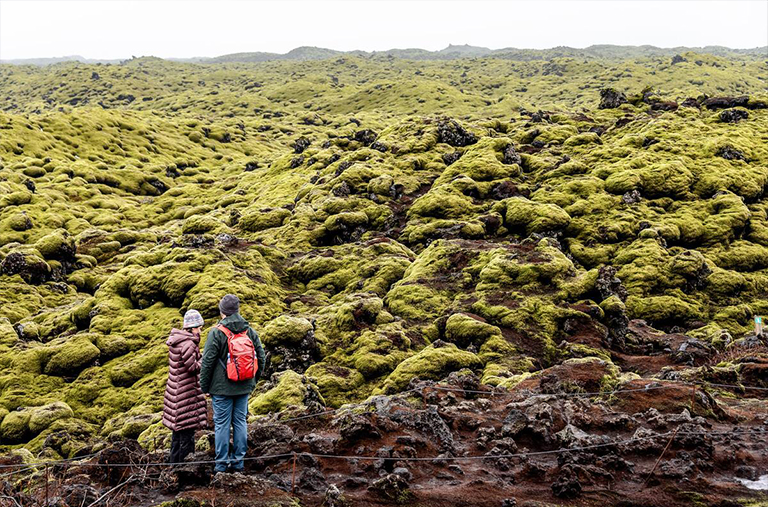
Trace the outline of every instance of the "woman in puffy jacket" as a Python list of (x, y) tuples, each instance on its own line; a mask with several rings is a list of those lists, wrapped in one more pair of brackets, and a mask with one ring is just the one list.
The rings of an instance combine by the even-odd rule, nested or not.
[(195, 449), (194, 435), (196, 430), (205, 427), (207, 423), (206, 401), (199, 384), (200, 359), (201, 355), (199, 347), (201, 329), (204, 324), (204, 320), (198, 311), (191, 309), (184, 314), (183, 330), (173, 328), (166, 342), (169, 348), (169, 374), (164, 397), (163, 418), (161, 422), (172, 431), (170, 462), (175, 463), (183, 462), (186, 456)]

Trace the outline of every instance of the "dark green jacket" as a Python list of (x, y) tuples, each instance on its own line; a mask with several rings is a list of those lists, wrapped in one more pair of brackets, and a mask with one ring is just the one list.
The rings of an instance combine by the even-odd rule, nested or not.
[(227, 338), (225, 334), (215, 327), (209, 331), (201, 360), (200, 385), (203, 392), (215, 395), (237, 396), (251, 393), (265, 366), (265, 354), (258, 335), (243, 317), (237, 313), (223, 319), (219, 322), (235, 334), (246, 330), (254, 345), (258, 362), (258, 370), (254, 379), (237, 382), (230, 381), (227, 377), (225, 367), (221, 364), (226, 362), (228, 347)]

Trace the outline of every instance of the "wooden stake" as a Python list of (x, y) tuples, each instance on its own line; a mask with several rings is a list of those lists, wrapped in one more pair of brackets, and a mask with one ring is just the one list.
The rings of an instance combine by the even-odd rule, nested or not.
[(693, 384), (692, 389), (691, 403), (691, 407), (690, 411), (692, 416), (694, 415), (695, 405), (696, 385), (697, 384)]
[(45, 507), (48, 507), (49, 503), (49, 466), (47, 462), (46, 461), (45, 470)]
[(295, 481), (296, 467), (296, 463), (297, 457), (296, 459), (296, 454), (294, 451), (293, 456), (293, 462), (292, 483), (292, 496), (295, 496)]
[(641, 487), (644, 488), (652, 475), (655, 471), (659, 464), (662, 458), (670, 446), (674, 439), (680, 427), (679, 425), (674, 431), (672, 436), (664, 449), (654, 465), (651, 471), (646, 478)]

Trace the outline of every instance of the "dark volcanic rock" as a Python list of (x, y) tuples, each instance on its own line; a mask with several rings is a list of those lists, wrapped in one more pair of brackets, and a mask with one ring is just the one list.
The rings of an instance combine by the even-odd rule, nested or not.
[(503, 157), (502, 162), (505, 164), (513, 164), (522, 165), (522, 160), (520, 156), (515, 149), (513, 144), (511, 142), (505, 149), (503, 153)]
[(677, 110), (679, 106), (677, 102), (671, 101), (656, 101), (651, 104), (651, 111), (672, 111)]
[(671, 64), (673, 65), (684, 62), (687, 62), (687, 59), (678, 54), (672, 57)]
[(313, 328), (308, 331), (301, 340), (295, 343), (287, 344), (281, 343), (272, 348), (269, 354), (280, 356), (282, 359), (278, 365), (274, 365), (272, 372), (277, 372), (287, 370), (292, 370), (299, 373), (303, 373), (310, 366), (320, 359), (320, 353), (319, 346), (315, 337), (314, 322), (313, 323)]
[(374, 141), (370, 146), (370, 148), (379, 151), (383, 153), (388, 151), (389, 147), (385, 144), (378, 141)]
[(401, 502), (407, 499), (410, 495), (408, 481), (401, 475), (392, 473), (374, 482), (368, 487), (369, 491), (373, 492), (386, 499)]
[(35, 258), (30, 258), (19, 252), (12, 252), (6, 256), (0, 264), (0, 274), (12, 276), (18, 273), (27, 284), (37, 285), (43, 283), (50, 278), (50, 269), (47, 263), (42, 260), (32, 260)]
[(294, 153), (299, 154), (303, 153), (311, 144), (310, 140), (304, 137), (300, 137), (292, 144), (293, 150), (294, 148)]
[(496, 200), (500, 200), (515, 196), (521, 196), (527, 197), (531, 194), (527, 189), (521, 192), (512, 180), (506, 180), (501, 182), (494, 184), (490, 192), (490, 197)]
[(438, 444), (440, 449), (444, 451), (453, 449), (455, 445), (453, 435), (450, 428), (440, 416), (435, 406), (429, 406), (426, 410), (418, 412), (414, 418), (405, 419), (406, 424), (432, 437), (434, 441)]
[(559, 498), (568, 499), (576, 498), (581, 495), (582, 487), (575, 472), (570, 468), (564, 468), (561, 473), (551, 487), (554, 495)]
[(697, 366), (702, 364), (708, 360), (715, 352), (708, 344), (696, 339), (691, 338), (680, 345), (678, 349), (673, 355), (674, 362), (687, 364), (691, 366)]
[(747, 161), (746, 156), (741, 151), (734, 148), (730, 146), (725, 146), (717, 149), (716, 155), (723, 158), (727, 160), (738, 160)]
[(628, 297), (628, 293), (621, 281), (617, 276), (617, 271), (615, 267), (611, 266), (604, 266), (599, 269), (596, 283), (596, 287), (603, 300), (613, 295), (617, 296), (621, 301), (625, 301)]
[(749, 96), (742, 96), (738, 97), (714, 97), (706, 99), (700, 104), (708, 109), (724, 109), (738, 107), (747, 107), (749, 100)]
[(736, 123), (740, 121), (749, 117), (749, 115), (747, 111), (740, 109), (726, 109), (720, 113), (719, 117), (721, 121), (728, 123)]
[(333, 187), (332, 192), (335, 196), (340, 197), (344, 197), (350, 195), (352, 191), (349, 185), (346, 181), (342, 181), (338, 186)]
[(340, 437), (346, 442), (351, 443), (363, 438), (380, 438), (381, 434), (370, 420), (369, 416), (358, 414), (348, 414), (341, 422), (339, 432)]
[(327, 483), (323, 474), (315, 467), (311, 467), (309, 468), (304, 468), (298, 478), (297, 483), (301, 490), (313, 492), (323, 491), (327, 489)]
[(354, 135), (354, 140), (359, 142), (366, 146), (370, 146), (377, 139), (378, 135), (375, 131), (368, 129), (357, 131)]
[(442, 158), (444, 162), (446, 165), (450, 165), (459, 160), (462, 154), (462, 153), (458, 151), (443, 154)]
[(600, 90), (601, 101), (598, 107), (600, 109), (616, 108), (623, 104), (628, 102), (625, 94), (612, 88), (605, 88)]
[(278, 442), (290, 442), (294, 437), (294, 432), (289, 426), (278, 423), (273, 424), (265, 424), (253, 425), (249, 427), (248, 438), (248, 443), (253, 444), (259, 442), (271, 441)]
[(640, 202), (642, 199), (640, 192), (636, 189), (625, 193), (622, 197), (622, 202), (625, 204), (634, 204)]
[(88, 484), (69, 484), (63, 486), (60, 494), (61, 498), (65, 503), (65, 505), (90, 505), (97, 501), (101, 496), (98, 490)]
[(293, 158), (290, 163), (290, 168), (294, 169), (299, 167), (300, 166), (304, 163), (304, 157), (305, 156), (301, 155), (300, 156)]
[(682, 107), (689, 107), (700, 108), (701, 106), (699, 102), (695, 98), (691, 98), (689, 97), (684, 100), (680, 105)]
[(459, 147), (471, 145), (477, 143), (477, 137), (473, 134), (465, 129), (456, 121), (452, 119), (444, 119), (439, 122), (437, 127), (438, 135), (438, 142), (448, 144), (455, 147)]

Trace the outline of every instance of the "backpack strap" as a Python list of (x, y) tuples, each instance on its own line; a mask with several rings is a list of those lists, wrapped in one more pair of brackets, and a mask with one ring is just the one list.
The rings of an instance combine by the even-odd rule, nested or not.
[(231, 339), (234, 335), (234, 333), (229, 329), (225, 326), (221, 324), (219, 324), (218, 326), (217, 324), (217, 329), (223, 332), (227, 338), (227, 339)]
[[(227, 347), (225, 357), (229, 354), (229, 341), (235, 334), (225, 326), (221, 324), (219, 324), (215, 327), (224, 334), (227, 339)], [(227, 368), (225, 360), (221, 357), (219, 357), (219, 362), (226, 373)]]

